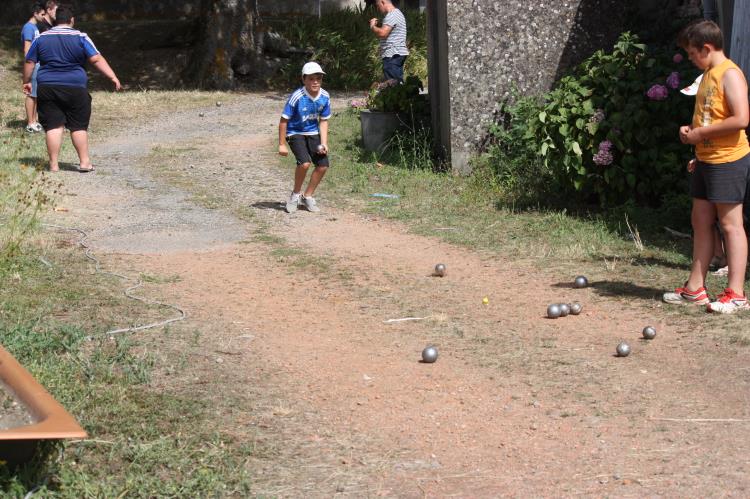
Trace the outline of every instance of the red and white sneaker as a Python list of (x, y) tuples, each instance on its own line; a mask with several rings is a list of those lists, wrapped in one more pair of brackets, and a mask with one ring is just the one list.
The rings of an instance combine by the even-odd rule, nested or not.
[(674, 292), (668, 292), (663, 294), (663, 301), (670, 304), (691, 305), (689, 304), (706, 305), (710, 303), (706, 288), (703, 286), (694, 291), (688, 290), (686, 282), (684, 287), (676, 288)]
[(710, 302), (707, 306), (707, 311), (728, 314), (741, 310), (750, 309), (750, 304), (748, 304), (747, 298), (744, 296), (736, 294), (732, 289), (727, 288), (718, 296), (716, 301)]

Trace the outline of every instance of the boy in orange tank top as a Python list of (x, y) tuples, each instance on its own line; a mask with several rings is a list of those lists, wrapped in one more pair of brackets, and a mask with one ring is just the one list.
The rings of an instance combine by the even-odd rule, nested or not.
[[(750, 165), (750, 148), (745, 132), (749, 120), (748, 87), (742, 71), (723, 53), (723, 38), (720, 28), (713, 21), (699, 21), (685, 28), (679, 38), (679, 43), (686, 51), (691, 62), (704, 72), (697, 94), (692, 124), (680, 127), (679, 134), (681, 142), (695, 146), (696, 158), (689, 162), (688, 171), (692, 173), (690, 191), (693, 202), (691, 218), (693, 230), (693, 260), (688, 281), (673, 293), (665, 293), (663, 298), (666, 303), (706, 305), (710, 312), (729, 313), (750, 308), (744, 293), (744, 285), (748, 248), (743, 222), (743, 204)], [(717, 217), (724, 233), (729, 271), (727, 288), (713, 302), (709, 298), (704, 281), (714, 252), (714, 224)]]

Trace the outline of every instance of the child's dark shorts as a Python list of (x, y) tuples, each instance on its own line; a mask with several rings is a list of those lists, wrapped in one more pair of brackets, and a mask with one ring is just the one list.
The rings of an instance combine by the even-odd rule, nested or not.
[(316, 166), (329, 167), (329, 162), (328, 155), (320, 155), (317, 151), (317, 147), (321, 144), (320, 135), (302, 135), (297, 134), (286, 137), (286, 139), (296, 159), (297, 165), (308, 163), (312, 163)]
[(750, 153), (742, 158), (733, 162), (718, 164), (709, 164), (696, 160), (696, 167), (691, 179), (690, 192), (691, 197), (706, 200), (712, 203), (733, 204), (744, 203), (748, 181), (748, 174), (750, 170)]
[(64, 126), (71, 131), (79, 131), (88, 129), (91, 113), (91, 97), (86, 88), (80, 87), (49, 85), (38, 85), (37, 98), (39, 121), (46, 131)]

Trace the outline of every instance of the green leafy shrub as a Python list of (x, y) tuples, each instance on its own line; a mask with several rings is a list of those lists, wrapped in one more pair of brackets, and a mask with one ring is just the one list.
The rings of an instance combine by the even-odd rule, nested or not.
[(372, 111), (394, 112), (415, 115), (421, 117), (429, 115), (429, 104), (426, 94), (421, 94), (420, 90), (424, 87), (419, 78), (415, 76), (408, 76), (402, 85), (394, 80), (389, 80), (380, 84), (374, 84), (369, 93), (365, 104), (368, 109)]
[(623, 33), (611, 52), (597, 51), (577, 68), (572, 75), (562, 78), (553, 90), (539, 100), (523, 99), (506, 108), (508, 120), (490, 130), (496, 141), (493, 151), (502, 153), (515, 149), (530, 171), (517, 173), (548, 179), (541, 188), (556, 191), (564, 196), (611, 205), (633, 200), (640, 204), (655, 206), (661, 203), (665, 196), (686, 191), (685, 165), (692, 154), (691, 149), (679, 142), (677, 132), (679, 126), (690, 122), (694, 100), (679, 93), (678, 89), (693, 81), (698, 72), (691, 67), (685, 58), (665, 49), (651, 50), (630, 33)]
[[(308, 16), (289, 22), (285, 22), (274, 27), (296, 47), (309, 47), (312, 53), (309, 59), (318, 61), (327, 73), (324, 82), (324, 88), (351, 90), (368, 89), (373, 82), (383, 79), (382, 64), (378, 50), (378, 41), (369, 28), (368, 20), (377, 15), (372, 9), (352, 8), (345, 9), (325, 11), (320, 18)], [(407, 21), (410, 56), (406, 60), (405, 73), (414, 75), (423, 80), (427, 79), (427, 51), (425, 14), (407, 8), (404, 12)], [(282, 69), (277, 85), (285, 87), (292, 87), (299, 84), (299, 71), (308, 57), (303, 54), (289, 59)]]

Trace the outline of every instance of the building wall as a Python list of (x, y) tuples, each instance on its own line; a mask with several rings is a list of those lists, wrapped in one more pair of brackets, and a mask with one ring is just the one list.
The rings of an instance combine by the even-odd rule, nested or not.
[(469, 156), (477, 150), (502, 101), (509, 98), (515, 90), (522, 95), (540, 93), (549, 89), (555, 80), (598, 48), (610, 47), (623, 28), (624, 10), (622, 0), (507, 0), (503, 1), (461, 0), (447, 0), (447, 59), (450, 102), (450, 153), (453, 170), (466, 172)]

